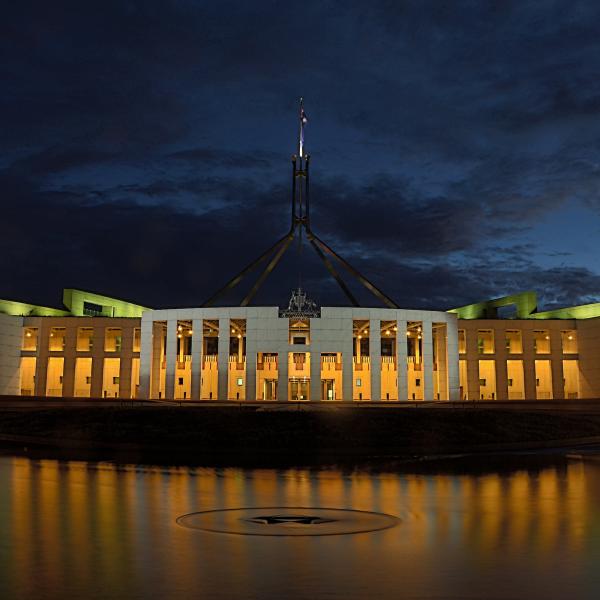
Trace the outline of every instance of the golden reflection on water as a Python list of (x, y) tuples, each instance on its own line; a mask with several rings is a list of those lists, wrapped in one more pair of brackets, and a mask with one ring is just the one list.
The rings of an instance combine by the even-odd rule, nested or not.
[[(370, 597), (377, 588), (379, 595), (393, 597), (401, 579), (404, 590), (422, 593), (447, 593), (450, 581), (454, 595), (485, 588), (485, 579), (498, 573), (497, 589), (511, 589), (499, 570), (516, 574), (521, 586), (536, 585), (548, 569), (561, 568), (564, 582), (585, 596), (591, 556), (598, 557), (598, 542), (589, 536), (599, 525), (600, 467), (575, 461), (559, 467), (480, 475), (421, 475), (300, 469), (263, 470), (145, 467), (4, 457), (0, 459), (0, 480), (4, 485), (0, 513), (2, 536), (0, 558), (0, 598), (56, 598), (55, 591), (80, 597), (186, 597), (201, 590), (211, 597), (280, 597), (285, 589), (288, 597), (319, 597), (313, 591), (328, 586), (330, 597)], [(402, 518), (401, 526), (385, 532), (288, 542), (273, 539), (192, 532), (175, 525), (177, 515), (214, 508), (293, 506), (347, 508), (388, 513)]]

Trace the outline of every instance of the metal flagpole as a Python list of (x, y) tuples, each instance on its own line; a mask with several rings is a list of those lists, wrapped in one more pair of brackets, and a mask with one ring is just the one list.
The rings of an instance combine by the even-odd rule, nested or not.
[(335, 259), (370, 292), (389, 308), (398, 308), (397, 304), (311, 231), (310, 223), (309, 168), (310, 156), (305, 153), (305, 126), (308, 120), (304, 109), (303, 98), (300, 98), (299, 115), (298, 155), (292, 157), (292, 187), (290, 231), (241, 271), (201, 306), (205, 307), (213, 305), (216, 299), (239, 284), (246, 275), (265, 260), (271, 258), (248, 293), (241, 302), (241, 306), (247, 306), (268, 276), (275, 268), (291, 244), (298, 229), (298, 256), (299, 283), (301, 287), (302, 229), (304, 229), (307, 239), (329, 272), (353, 306), (360, 305), (336, 269), (330, 257)]

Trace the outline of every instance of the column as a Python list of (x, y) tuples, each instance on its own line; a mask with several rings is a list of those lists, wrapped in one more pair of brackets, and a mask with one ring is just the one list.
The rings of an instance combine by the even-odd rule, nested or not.
[(246, 381), (246, 401), (256, 401), (256, 379), (257, 357), (257, 348), (255, 338), (255, 329), (250, 332), (246, 329), (246, 373), (245, 377)]
[(289, 397), (288, 394), (288, 361), (289, 359), (287, 350), (278, 353), (278, 384), (277, 399), (278, 401), (287, 402)]
[(218, 385), (217, 400), (228, 400), (229, 358), (230, 332), (230, 322), (229, 318), (219, 318), (219, 325), (218, 348)]
[(202, 355), (203, 343), (203, 318), (194, 318), (192, 321), (192, 329), (191, 384), (191, 400), (200, 400), (202, 369), (203, 353)]
[(448, 392), (448, 368), (447, 345), (447, 323), (435, 323), (436, 326), (431, 333), (435, 332), (435, 352), (437, 367), (438, 390), (439, 398), (437, 394), (435, 400), (447, 401), (449, 399)]
[(422, 323), (422, 352), (423, 376), (424, 388), (423, 397), (424, 401), (430, 400), (434, 400), (433, 379), (433, 354), (432, 331), (432, 322), (423, 320)]
[(105, 336), (105, 329), (104, 325), (99, 327), (94, 327), (94, 344), (91, 352), (92, 362), (90, 396), (92, 398), (101, 398), (103, 395), (103, 378), (104, 358)]
[(342, 400), (347, 401), (353, 401), (353, 352), (352, 329), (352, 319), (348, 320), (344, 320), (344, 341), (342, 345)]
[(321, 377), (321, 354), (319, 345), (312, 344), (310, 354), (310, 401), (318, 401), (322, 400)]
[(560, 399), (564, 399), (564, 384), (563, 380), (564, 376), (563, 372), (562, 351), (562, 341), (560, 329), (550, 329), (549, 333), (550, 337), (550, 347), (551, 353), (549, 357), (551, 361), (552, 387), (552, 398), (557, 400)]
[(132, 368), (133, 346), (134, 327), (125, 324), (122, 329), (122, 340), (120, 356), (119, 379), (119, 398), (127, 399), (131, 398), (132, 382)]
[(177, 341), (177, 330), (178, 322), (177, 318), (169, 318), (167, 321), (166, 357), (165, 399), (174, 399), (175, 378), (177, 355), (176, 357)]
[(44, 324), (48, 321), (44, 319), (40, 319), (38, 332), (38, 336), (36, 358), (35, 385), (34, 394), (37, 396), (45, 396), (46, 394), (47, 373), (49, 352), (48, 349), (49, 339), (49, 328)]
[(450, 401), (459, 400), (460, 396), (459, 360), (458, 345), (458, 324), (456, 319), (452, 319), (447, 322), (447, 359), (448, 381), (448, 397)]
[(370, 362), (371, 384), (371, 401), (381, 401), (381, 323), (379, 319), (371, 319), (369, 323), (369, 350)]
[(500, 326), (493, 329), (494, 341), (494, 356), (496, 379), (496, 399), (503, 400), (508, 400), (508, 385), (507, 362), (507, 355), (505, 337), (505, 329), (503, 323)]
[(142, 315), (141, 328), (140, 368), (140, 378), (139, 399), (148, 399), (150, 396), (150, 380), (153, 355), (153, 322), (151, 318), (151, 313), (147, 312)]
[(63, 374), (62, 397), (74, 397), (74, 391), (75, 361), (76, 353), (77, 327), (73, 326), (66, 326), (65, 331), (65, 348), (63, 354), (64, 358), (63, 369)]
[(530, 327), (522, 330), (523, 355), (524, 377), (525, 400), (536, 400), (535, 357), (533, 331)]
[(156, 322), (152, 322), (152, 347), (151, 370), (150, 385), (151, 383), (150, 398), (158, 398), (161, 391), (161, 379), (163, 347), (164, 323)]
[(467, 399), (475, 401), (480, 399), (479, 372), (479, 364), (478, 339), (477, 328), (471, 327), (465, 327), (466, 344), (467, 376)]
[(396, 345), (397, 375), (398, 397), (398, 401), (407, 401), (408, 397), (407, 364), (407, 343), (406, 339), (407, 323), (406, 319), (398, 319), (397, 320)]

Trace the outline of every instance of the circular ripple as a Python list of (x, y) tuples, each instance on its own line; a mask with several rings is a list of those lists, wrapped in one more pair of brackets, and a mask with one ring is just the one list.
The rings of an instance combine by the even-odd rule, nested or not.
[(398, 518), (387, 514), (356, 510), (306, 507), (263, 507), (261, 508), (241, 508), (213, 510), (191, 513), (178, 517), (176, 521), (180, 525), (188, 528), (219, 533), (226, 533), (244, 535), (275, 536), (317, 536), (351, 534), (378, 531), (396, 526), (399, 522)]

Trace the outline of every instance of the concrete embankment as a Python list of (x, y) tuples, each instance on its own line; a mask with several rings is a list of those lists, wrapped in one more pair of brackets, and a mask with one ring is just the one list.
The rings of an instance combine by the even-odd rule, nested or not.
[(600, 444), (600, 414), (487, 410), (450, 411), (446, 409), (410, 410), (344, 410), (340, 409), (287, 411), (201, 407), (115, 407), (105, 406), (17, 410), (5, 409), (0, 412), (0, 443), (5, 447), (60, 450), (63, 455), (77, 457), (84, 451), (99, 452), (106, 460), (118, 455), (143, 452), (151, 456), (176, 457), (179, 463), (184, 456), (199, 464), (265, 462), (286, 462), (291, 464), (381, 458), (419, 457), (457, 453), (471, 453), (510, 450), (541, 450), (560, 446), (572, 447), (584, 444)]

